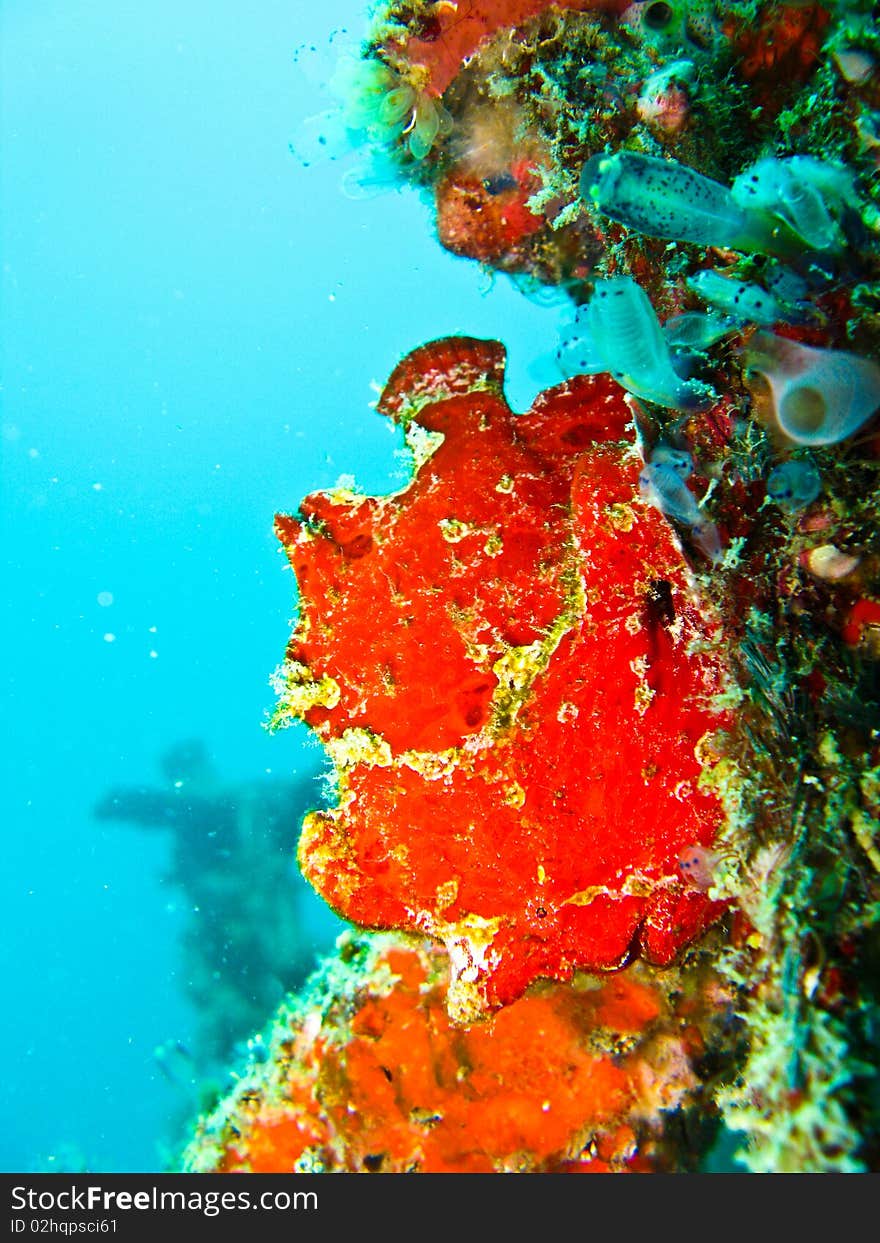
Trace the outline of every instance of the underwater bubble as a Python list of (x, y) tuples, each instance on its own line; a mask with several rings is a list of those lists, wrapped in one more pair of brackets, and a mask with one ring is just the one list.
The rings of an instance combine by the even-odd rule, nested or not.
[(97, 594), (96, 600), (99, 606), (104, 608), (109, 607), (114, 603), (114, 597), (112, 592), (108, 591), (102, 591)]

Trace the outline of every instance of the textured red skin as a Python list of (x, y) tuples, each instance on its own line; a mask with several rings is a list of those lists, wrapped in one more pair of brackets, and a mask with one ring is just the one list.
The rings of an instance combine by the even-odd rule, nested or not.
[(523, 25), (549, 8), (580, 11), (605, 11), (619, 16), (632, 0), (459, 0), (453, 4), (437, 3), (433, 16), (417, 25), (414, 33), (406, 42), (406, 57), (410, 64), (422, 66), (429, 71), (429, 88), (438, 96), (443, 94), (461, 68), (483, 43), (499, 30)]
[[(387, 742), (394, 762), (377, 767), (363, 761), (344, 768), (340, 808), (307, 820), (299, 850), (303, 872), (337, 911), (364, 927), (418, 928), (446, 941), (458, 976), (471, 983), (482, 1007), (506, 1004), (537, 977), (566, 978), (574, 968), (616, 969), (636, 950), (654, 963), (666, 963), (724, 909), (682, 881), (677, 862), (684, 847), (711, 844), (725, 820), (721, 803), (697, 785), (704, 770), (694, 751), (702, 738), (732, 724), (709, 700), (726, 685), (717, 625), (696, 596), (681, 552), (664, 517), (637, 497), (640, 460), (628, 438), (629, 411), (620, 388), (607, 376), (584, 377), (541, 395), (527, 415), (513, 416), (500, 394), (505, 352), (497, 343), (455, 339), (424, 346), (399, 364), (378, 406), (398, 418), (415, 394), (423, 403), (417, 422), (446, 437), (404, 492), (345, 503), (317, 493), (302, 503), (303, 522), (279, 515), (277, 528), (299, 580), (301, 614), (287, 656), (340, 687), (335, 707), (310, 707), (304, 718), (328, 741), (352, 727), (368, 730)], [(499, 709), (501, 659), (509, 649), (541, 641), (568, 607), (571, 613), (545, 666), (526, 689), (515, 721)], [(672, 629), (648, 594), (657, 580), (667, 583), (676, 616)], [(493, 921), (485, 953), (473, 943), (475, 921)], [(587, 607), (571, 605), (572, 586), (583, 583)], [(440, 523), (459, 522), (449, 543)]]

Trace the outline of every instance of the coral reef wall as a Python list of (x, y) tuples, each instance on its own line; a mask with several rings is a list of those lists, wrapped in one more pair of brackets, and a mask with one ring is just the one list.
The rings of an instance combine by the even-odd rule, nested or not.
[(188, 1168), (396, 1170), (693, 1170), (721, 1125), (738, 1134), (740, 1160), (753, 1171), (866, 1171), (880, 1164), (875, 1073), (880, 899), (880, 437), (875, 416), (880, 405), (880, 32), (870, 4), (643, 3), (391, 2), (375, 6), (369, 38), (336, 77), (355, 179), (408, 181), (433, 204), (440, 245), (513, 278), (528, 296), (569, 302), (572, 321), (558, 348), (559, 383), (518, 416), (503, 402), (503, 348), (463, 338), (423, 345), (400, 362), (378, 405), (404, 428), (414, 463), (412, 482), (394, 497), (317, 493), (276, 525), (300, 587), (299, 619), (277, 678), (277, 724), (303, 717), (322, 739), (336, 770), (337, 807), (306, 817), (298, 851), (303, 872), (336, 910), (365, 929), (397, 930), (348, 941), (305, 997), (288, 1005), (269, 1032), (266, 1055), (192, 1141)]

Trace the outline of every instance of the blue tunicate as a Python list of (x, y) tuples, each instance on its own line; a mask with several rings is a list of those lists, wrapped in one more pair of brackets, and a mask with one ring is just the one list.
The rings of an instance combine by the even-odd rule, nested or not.
[(701, 175), (682, 163), (620, 150), (614, 155), (596, 154), (583, 167), (580, 182), (580, 195), (604, 214), (646, 235), (692, 242), (710, 246), (728, 247), (746, 228), (746, 213), (726, 187)]
[(764, 274), (764, 281), (769, 290), (779, 299), (788, 305), (800, 303), (810, 295), (810, 287), (804, 277), (789, 267), (778, 262), (772, 262), (766, 268)]
[(775, 467), (768, 477), (766, 486), (768, 498), (789, 512), (795, 512), (806, 507), (819, 496), (822, 486), (820, 475), (813, 463), (807, 459), (790, 459)]
[(671, 468), (683, 479), (689, 478), (694, 469), (693, 458), (687, 450), (677, 448), (671, 445), (661, 442), (656, 445), (651, 454), (650, 459), (650, 465), (663, 465)]
[(743, 208), (773, 213), (788, 222), (812, 249), (827, 250), (834, 247), (837, 241), (836, 226), (819, 191), (806, 180), (799, 180), (788, 161), (770, 157), (759, 160), (736, 178), (731, 189), (733, 197)]
[(793, 174), (802, 181), (807, 181), (817, 189), (828, 206), (835, 212), (842, 211), (845, 207), (858, 208), (859, 200), (855, 187), (854, 175), (851, 169), (842, 164), (808, 155), (796, 155), (787, 160)]
[(786, 223), (803, 242), (806, 248), (821, 252), (835, 253), (841, 249), (844, 241), (838, 218), (847, 208), (857, 206), (852, 174), (840, 165), (808, 156), (796, 156), (785, 159), (767, 158), (760, 159), (736, 178), (731, 188), (734, 199), (748, 212), (761, 211)]
[(715, 396), (710, 387), (696, 380), (682, 380), (673, 368), (670, 353), (655, 312), (644, 290), (632, 278), (623, 276), (596, 282), (593, 296), (586, 309), (585, 322), (596, 355), (604, 361), (606, 370), (625, 388), (637, 396), (660, 405), (688, 411), (705, 409)]
[(722, 559), (722, 548), (718, 528), (706, 516), (680, 473), (671, 465), (662, 461), (655, 461), (652, 456), (651, 462), (645, 466), (639, 477), (640, 494), (645, 501), (687, 528), (692, 542), (714, 565)]
[(794, 177), (784, 186), (781, 196), (782, 215), (787, 219), (798, 234), (815, 250), (831, 252), (839, 248), (841, 241), (839, 227), (829, 211), (819, 190), (807, 182), (801, 182)]
[(639, 476), (640, 491), (643, 498), (669, 516), (689, 527), (699, 526), (705, 521), (696, 499), (679, 472), (674, 466), (667, 462), (650, 460)]
[(625, 150), (610, 154), (595, 154), (582, 169), (580, 184), (581, 198), (604, 214), (646, 235), (792, 259), (811, 251), (839, 253), (844, 240), (839, 221), (847, 210), (858, 205), (849, 171), (828, 162), (804, 156), (781, 160), (769, 158), (758, 161), (738, 176), (730, 189), (681, 163)]
[(586, 307), (580, 307), (576, 315), (574, 323), (563, 336), (556, 354), (556, 359), (565, 377), (570, 378), (578, 375), (595, 374), (607, 371), (608, 367), (590, 334), (586, 322)]
[(680, 350), (701, 352), (709, 348), (724, 337), (737, 330), (738, 324), (729, 318), (712, 313), (686, 312), (669, 318), (663, 325), (664, 337), (672, 350)]
[(771, 294), (759, 286), (728, 277), (707, 268), (687, 279), (687, 284), (697, 295), (717, 309), (741, 323), (753, 323), (765, 326), (786, 321), (786, 314), (780, 302)]
[(687, 284), (695, 293), (738, 324), (755, 324), (766, 327), (776, 323), (797, 324), (806, 323), (815, 317), (815, 309), (796, 298), (787, 299), (782, 292), (784, 288), (800, 288), (793, 282), (779, 281), (773, 292), (753, 283), (747, 283), (706, 268), (688, 279)]

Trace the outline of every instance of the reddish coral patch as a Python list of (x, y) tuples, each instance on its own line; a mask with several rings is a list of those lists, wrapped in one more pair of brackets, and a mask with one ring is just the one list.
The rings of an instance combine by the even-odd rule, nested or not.
[(360, 945), (357, 967), (334, 965), (329, 993), (312, 993), (293, 1014), (283, 1012), (272, 1036), (272, 1054), (221, 1107), (188, 1152), (189, 1167), (235, 1172), (278, 1172), (313, 1168), (346, 1172), (626, 1172), (652, 1169), (662, 1142), (665, 1112), (689, 1104), (697, 1087), (676, 999), (680, 995), (675, 972), (662, 982), (628, 972), (600, 981), (580, 980), (577, 986), (545, 985), (465, 1032), (452, 1026), (446, 1010), (448, 966), (442, 953), (377, 939)]
[(484, 179), (454, 170), (438, 183), (436, 190), (437, 228), (440, 244), (453, 253), (483, 262), (500, 262), (514, 251), (518, 243), (540, 230), (545, 222), (541, 217), (533, 214), (526, 205), (528, 198), (539, 187), (535, 178), (525, 177), (522, 184), (511, 177), (511, 185), (496, 189)]
[(852, 646), (856, 646), (860, 644), (868, 631), (873, 630), (880, 630), (880, 602), (869, 598), (863, 598), (856, 601), (848, 611), (841, 630), (842, 637), (846, 643)]
[(585, 11), (594, 10), (621, 14), (626, 8), (630, 0), (460, 0), (456, 3), (439, 0), (412, 24), (410, 34), (404, 43), (406, 59), (411, 65), (420, 65), (428, 71), (430, 87), (438, 96), (443, 93), (464, 65), (484, 42), (499, 30), (523, 25), (551, 7), (563, 10)]
[(799, 5), (783, 3), (768, 5), (746, 25), (738, 27), (733, 19), (725, 23), (725, 33), (731, 38), (734, 50), (740, 58), (740, 73), (753, 83), (761, 100), (771, 105), (775, 95), (780, 97), (780, 84), (792, 86), (805, 81), (817, 66), (825, 30), (830, 20), (828, 10), (817, 4)]

